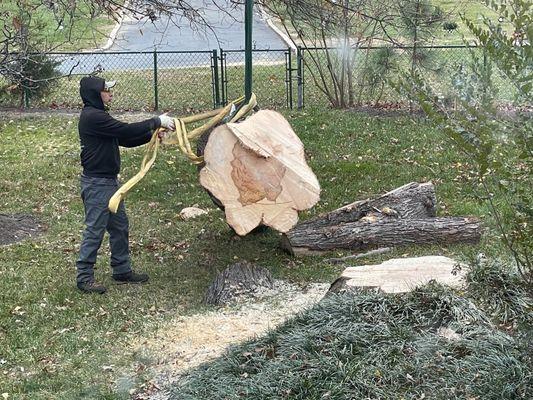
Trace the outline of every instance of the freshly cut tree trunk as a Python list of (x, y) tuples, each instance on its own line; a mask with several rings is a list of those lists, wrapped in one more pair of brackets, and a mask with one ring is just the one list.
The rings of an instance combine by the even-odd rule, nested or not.
[(316, 253), (338, 249), (347, 249), (355, 251), (365, 251), (381, 247), (391, 247), (412, 244), (423, 244), (438, 243), (447, 244), (459, 242), (472, 243), (479, 241), (481, 230), (479, 220), (472, 218), (436, 218), (436, 200), (434, 186), (430, 183), (409, 183), (374, 199), (358, 201), (307, 221), (300, 223), (283, 236), (282, 247), (292, 254)]
[(366, 216), (371, 215), (380, 214), (392, 216), (399, 218), (415, 218), (436, 217), (436, 199), (434, 186), (431, 182), (421, 183), (412, 182), (393, 190), (374, 199), (368, 199), (354, 202), (345, 206), (299, 224), (295, 229), (319, 228), (329, 226), (334, 226), (348, 222), (355, 222)]
[(286, 234), (282, 240), (282, 247), (293, 254), (300, 254), (344, 249), (360, 251), (387, 246), (397, 246), (417, 244), (428, 244), (477, 243), (481, 235), (480, 221), (474, 218), (450, 217), (448, 218), (426, 218), (404, 219), (384, 218), (364, 219), (360, 221), (346, 223), (335, 226), (317, 227), (309, 225), (304, 229), (297, 227)]
[(241, 123), (229, 123), (215, 128), (211, 134), (204, 150), (205, 165), (200, 172), (200, 182), (223, 206), (228, 224), (240, 235), (245, 235), (261, 224), (269, 226), (281, 232), (286, 232), (298, 222), (298, 211), (310, 208), (319, 200), (320, 187), (316, 177), (305, 161), (303, 144), (282, 115), (271, 110), (261, 110)]

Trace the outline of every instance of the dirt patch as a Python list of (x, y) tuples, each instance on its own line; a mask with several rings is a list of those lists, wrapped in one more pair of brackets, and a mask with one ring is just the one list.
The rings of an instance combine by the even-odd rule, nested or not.
[(0, 246), (18, 242), (27, 238), (36, 236), (43, 232), (44, 228), (37, 219), (30, 215), (16, 214), (12, 215), (0, 214)]
[(140, 362), (132, 366), (135, 371), (150, 369), (150, 374), (153, 378), (135, 390), (134, 386), (135, 374), (132, 370), (116, 382), (118, 391), (128, 392), (135, 399), (163, 400), (169, 398), (164, 388), (170, 384), (178, 382), (187, 371), (223, 354), (230, 345), (239, 343), (263, 334), (279, 325), (293, 315), (316, 304), (328, 290), (330, 284), (312, 284), (303, 288), (276, 280), (274, 288), (265, 290), (259, 299), (245, 299), (232, 306), (211, 311), (204, 314), (178, 318), (162, 326), (155, 334), (132, 343), (132, 349), (141, 359), (150, 360), (149, 367)]

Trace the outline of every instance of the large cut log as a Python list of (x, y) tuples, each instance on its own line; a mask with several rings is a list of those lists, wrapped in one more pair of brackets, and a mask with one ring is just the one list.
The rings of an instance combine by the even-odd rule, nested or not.
[(474, 218), (452, 217), (399, 219), (389, 218), (366, 217), (358, 221), (346, 223), (334, 226), (316, 226), (312, 225), (298, 226), (284, 235), (281, 246), (292, 254), (301, 254), (328, 251), (336, 249), (344, 249), (356, 251), (361, 251), (375, 248), (419, 244), (430, 244), (477, 243), (481, 236), (481, 228), (479, 220)]
[(344, 223), (357, 221), (366, 216), (378, 213), (399, 218), (423, 218), (436, 216), (436, 199), (434, 186), (431, 182), (421, 183), (411, 182), (373, 199), (369, 199), (357, 201), (330, 212), (298, 224), (297, 229), (314, 229), (329, 226), (334, 226)]
[(435, 243), (448, 244), (460, 242), (467, 243), (476, 243), (480, 239), (481, 231), (479, 220), (471, 218), (436, 218), (436, 202), (435, 189), (431, 182), (417, 183), (413, 182), (395, 189), (376, 198), (357, 201), (328, 213), (300, 223), (282, 237), (282, 247), (292, 254), (316, 253), (338, 249), (352, 250), (358, 252), (383, 247), (393, 247), (414, 244), (428, 244)]
[(286, 232), (298, 222), (298, 211), (310, 208), (319, 200), (320, 188), (316, 177), (305, 161), (303, 144), (282, 115), (271, 110), (262, 110), (240, 123), (230, 123), (217, 127), (210, 135), (204, 151), (205, 165), (200, 172), (200, 182), (223, 206), (228, 224), (240, 235), (245, 235), (261, 224), (269, 226), (281, 232)]
[(410, 291), (418, 286), (426, 284), (430, 281), (434, 281), (438, 283), (455, 287), (459, 287), (464, 284), (465, 268), (453, 259), (441, 256), (426, 256), (422, 257), (395, 259), (388, 260), (378, 265), (367, 265), (350, 267), (345, 269), (342, 274), (331, 286), (329, 292), (336, 292), (349, 291), (355, 288), (378, 288), (385, 293), (401, 293)]

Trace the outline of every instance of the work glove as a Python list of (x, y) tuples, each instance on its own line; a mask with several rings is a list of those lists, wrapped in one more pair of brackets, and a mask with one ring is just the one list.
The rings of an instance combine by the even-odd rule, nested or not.
[(166, 113), (159, 116), (159, 118), (161, 123), (161, 127), (171, 130), (175, 130), (175, 126), (174, 119), (175, 118), (169, 117)]

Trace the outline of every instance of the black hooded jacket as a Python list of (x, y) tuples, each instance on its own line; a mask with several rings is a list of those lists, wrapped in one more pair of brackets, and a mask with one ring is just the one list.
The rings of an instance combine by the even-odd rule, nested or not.
[(150, 141), (153, 131), (160, 126), (160, 119), (156, 117), (137, 123), (125, 123), (117, 120), (110, 116), (105, 109), (100, 93), (104, 87), (105, 79), (90, 76), (82, 78), (80, 85), (80, 94), (84, 104), (80, 117), (78, 126), (81, 148), (81, 162), (84, 175), (92, 177), (104, 177), (115, 178), (120, 170), (120, 159), (119, 146), (130, 147), (140, 146)]

